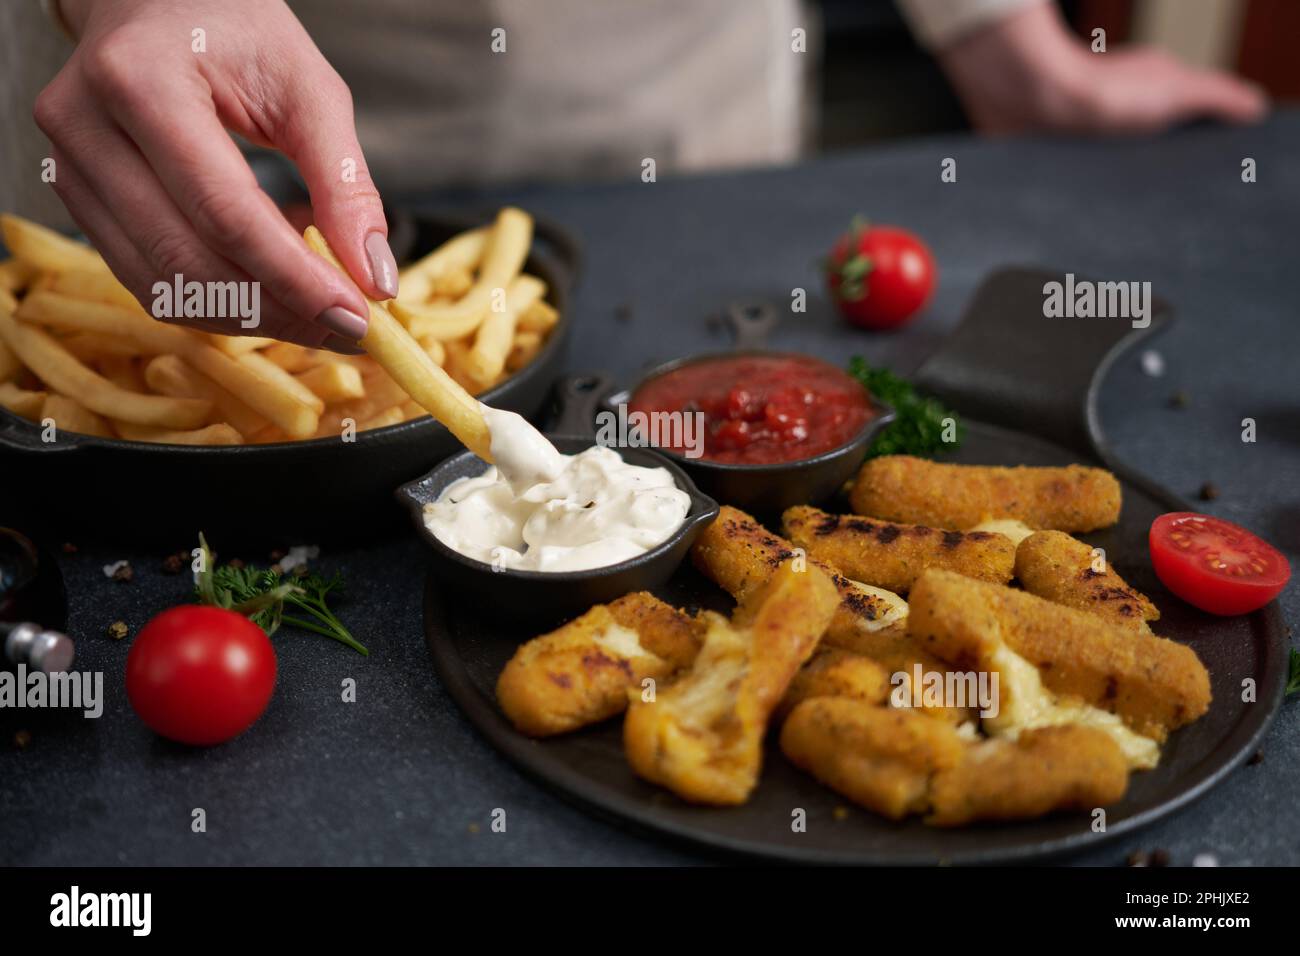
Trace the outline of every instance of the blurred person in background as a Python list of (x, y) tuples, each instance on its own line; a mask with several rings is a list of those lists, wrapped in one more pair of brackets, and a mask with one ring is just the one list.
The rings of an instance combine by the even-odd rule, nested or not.
[[(263, 333), (316, 347), (335, 335), (354, 342), (366, 332), (364, 293), (381, 300), (395, 295), (397, 280), (378, 188), (404, 193), (515, 181), (636, 176), (645, 157), (654, 157), (658, 173), (792, 162), (806, 151), (810, 90), (820, 36), (818, 16), (798, 0), (501, 0), (465, 3), (446, 0), (105, 0), (44, 0), (46, 13), (77, 45), (35, 102), (35, 117), (59, 170), (53, 189), (126, 286), (147, 303), (157, 277), (183, 273), (187, 280), (259, 280), (263, 287)], [(992, 134), (1038, 131), (1093, 134), (1150, 133), (1197, 117), (1246, 123), (1267, 109), (1260, 90), (1224, 72), (1193, 68), (1152, 49), (1117, 49), (1098, 56), (1072, 32), (1050, 0), (896, 0), (917, 40), (938, 59), (976, 131)], [(258, 185), (230, 132), (252, 146), (279, 151), (295, 164), (310, 193), (313, 217), (355, 280), (356, 288), (314, 255)], [(9, 69), (42, 68), (13, 30), (7, 30)], [(39, 159), (9, 177), (31, 193)], [(350, 160), (356, 176), (340, 175)]]

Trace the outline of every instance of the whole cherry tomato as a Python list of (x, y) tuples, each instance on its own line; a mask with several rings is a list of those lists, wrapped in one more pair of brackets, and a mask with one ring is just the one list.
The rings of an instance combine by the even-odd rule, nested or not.
[(189, 745), (210, 745), (228, 741), (250, 727), (264, 713), (273, 692), (277, 669), (274, 651), (265, 631), (239, 613), (217, 607), (194, 605), (171, 608), (155, 616), (137, 635), (126, 661), (126, 688), (131, 705), (143, 722), (162, 736)]
[(850, 231), (839, 238), (826, 262), (827, 277), (831, 295), (843, 316), (851, 323), (867, 328), (881, 330), (896, 328), (904, 324), (925, 305), (933, 291), (936, 279), (936, 267), (929, 249), (917, 236), (905, 230), (889, 226), (870, 226), (856, 219)]

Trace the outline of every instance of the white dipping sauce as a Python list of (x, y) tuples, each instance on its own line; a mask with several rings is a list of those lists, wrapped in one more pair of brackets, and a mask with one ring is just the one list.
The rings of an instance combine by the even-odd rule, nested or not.
[(668, 539), (683, 523), (690, 507), (690, 497), (678, 487), (667, 469), (628, 465), (614, 449), (594, 446), (572, 457), (563, 455), (519, 415), (482, 406), (491, 434), (491, 452), (496, 464), (477, 477), (457, 479), (424, 509), (424, 524), (443, 543), (459, 553), (498, 567), (538, 571), (572, 571), (603, 567), (636, 557)]

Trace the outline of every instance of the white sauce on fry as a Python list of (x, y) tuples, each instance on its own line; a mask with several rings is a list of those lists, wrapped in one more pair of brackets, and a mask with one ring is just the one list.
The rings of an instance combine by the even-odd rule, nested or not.
[(521, 416), (484, 406), (495, 464), (478, 477), (457, 479), (424, 509), (424, 524), (440, 541), (457, 552), (500, 568), (561, 572), (603, 567), (636, 557), (664, 542), (683, 524), (690, 507), (690, 497), (678, 487), (668, 469), (640, 467), (626, 463), (614, 449), (594, 446), (574, 456), (563, 455)]

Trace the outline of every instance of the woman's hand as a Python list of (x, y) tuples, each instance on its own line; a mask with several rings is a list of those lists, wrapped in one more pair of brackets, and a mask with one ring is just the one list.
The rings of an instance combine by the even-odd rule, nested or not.
[(982, 132), (998, 134), (1038, 129), (1064, 132), (1114, 134), (1154, 132), (1191, 119), (1206, 118), (1239, 123), (1255, 121), (1266, 112), (1267, 102), (1259, 88), (1227, 73), (1190, 67), (1163, 52), (1146, 48), (1124, 48), (1097, 54), (1070, 33), (1052, 4), (1033, 3), (961, 38), (939, 52), (939, 59), (963, 103), (973, 126)]
[(355, 133), (350, 93), (287, 7), (278, 0), (62, 0), (62, 12), (80, 40), (72, 57), (36, 101), (35, 120), (54, 144), (55, 190), (118, 277), (148, 309), (157, 281), (255, 281), (261, 284), (260, 327), (241, 329), (238, 317), (177, 320), (213, 331), (271, 336), (302, 344), (352, 352), (366, 329), (367, 304), (360, 290), (310, 250), (259, 185), (227, 129), (259, 145), (278, 148), (296, 163), (308, 187), (316, 222), (360, 288), (373, 298), (390, 298), (397, 292), (397, 275), (380, 198), (370, 179)]

